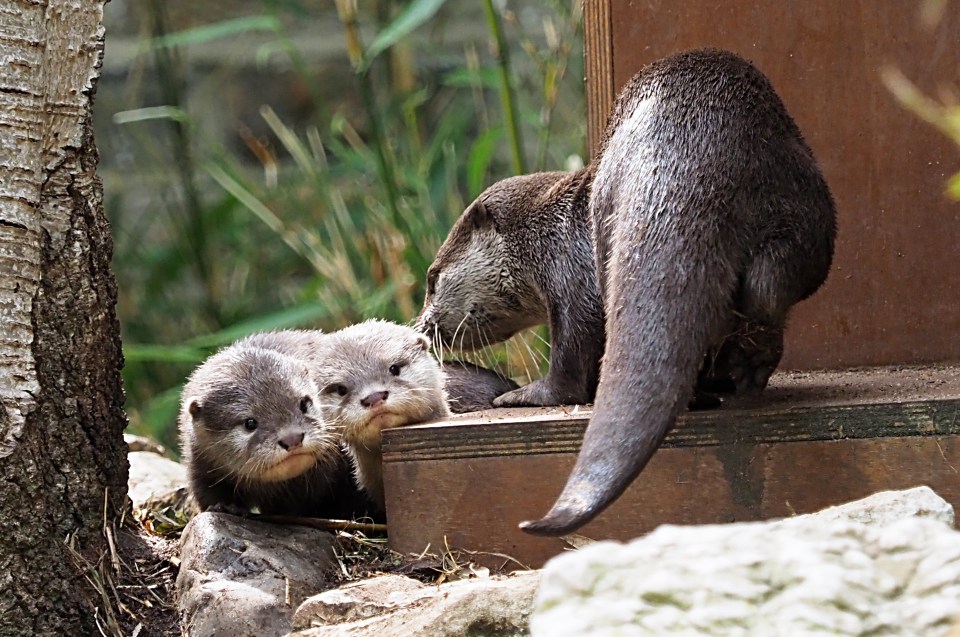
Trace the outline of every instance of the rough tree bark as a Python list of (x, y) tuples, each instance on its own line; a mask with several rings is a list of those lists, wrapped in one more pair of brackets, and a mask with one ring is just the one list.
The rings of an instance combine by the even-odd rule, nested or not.
[(110, 266), (112, 243), (102, 208), (102, 187), (94, 172), (98, 158), (92, 135), (91, 106), (103, 50), (102, 2), (97, 0), (0, 0), (0, 635), (96, 634), (107, 610), (93, 582), (110, 570), (106, 536), (126, 497), (127, 462), (122, 437), (125, 421), (120, 373), (122, 362), (115, 308), (116, 290)]

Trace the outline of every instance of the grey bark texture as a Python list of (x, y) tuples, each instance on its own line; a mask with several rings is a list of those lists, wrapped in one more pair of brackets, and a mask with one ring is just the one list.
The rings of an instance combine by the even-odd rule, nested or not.
[(91, 107), (103, 51), (102, 2), (95, 0), (0, 0), (0, 635), (100, 634), (96, 624), (105, 624), (109, 609), (91, 582), (110, 576), (106, 536), (126, 500), (127, 463), (122, 435), (125, 423), (120, 375), (122, 360), (115, 309), (116, 287), (110, 267), (112, 248), (109, 226), (102, 209), (102, 186), (95, 173), (98, 158), (92, 134)]

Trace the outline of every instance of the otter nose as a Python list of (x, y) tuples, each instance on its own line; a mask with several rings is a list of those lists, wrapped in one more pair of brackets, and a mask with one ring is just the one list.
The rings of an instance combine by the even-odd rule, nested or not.
[(432, 305), (428, 308), (425, 308), (417, 318), (414, 325), (414, 329), (429, 336), (437, 323), (436, 313)]
[(291, 451), (301, 446), (305, 435), (301, 432), (299, 433), (295, 433), (284, 435), (279, 439), (278, 443), (284, 450)]
[(388, 391), (382, 391), (374, 392), (360, 400), (362, 406), (369, 408), (374, 407), (387, 400), (388, 395)]

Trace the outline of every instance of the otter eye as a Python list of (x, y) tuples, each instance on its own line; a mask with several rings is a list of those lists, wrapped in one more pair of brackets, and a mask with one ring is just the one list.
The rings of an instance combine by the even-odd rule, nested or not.
[(432, 270), (427, 273), (427, 295), (433, 295), (436, 289), (436, 285), (439, 275), (439, 270)]
[(300, 399), (299, 406), (300, 411), (305, 414), (309, 408), (312, 404), (312, 400), (309, 396), (305, 396)]
[(402, 368), (402, 365), (398, 364), (394, 364), (389, 367), (389, 373), (394, 376), (399, 376)]
[(244, 426), (248, 431), (252, 431), (256, 430), (258, 424), (255, 418), (247, 418), (244, 422)]
[(331, 384), (324, 389), (324, 393), (331, 394), (336, 394), (340, 396), (345, 396), (349, 393), (349, 389), (345, 385), (339, 384)]

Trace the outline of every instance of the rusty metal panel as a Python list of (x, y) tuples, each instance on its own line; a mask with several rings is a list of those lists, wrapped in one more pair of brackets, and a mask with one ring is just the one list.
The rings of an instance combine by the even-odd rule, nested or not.
[[(616, 91), (634, 72), (653, 59), (684, 49), (713, 46), (730, 49), (753, 61), (770, 78), (814, 150), (837, 201), (839, 234), (833, 270), (825, 286), (811, 299), (795, 307), (788, 332), (784, 366), (803, 369), (960, 360), (960, 206), (944, 197), (944, 181), (960, 168), (960, 155), (948, 139), (903, 109), (880, 81), (882, 67), (894, 64), (926, 92), (935, 94), (945, 83), (960, 87), (960, 2), (948, 3), (942, 23), (934, 30), (921, 27), (918, 13), (921, 3), (898, 0), (824, 0), (748, 2), (716, 2), (712, 0), (586, 0), (587, 34), (609, 32), (611, 47), (596, 43), (588, 49), (587, 73), (612, 67), (613, 83), (588, 79), (588, 92)], [(595, 105), (610, 104), (613, 95), (590, 95), (591, 140), (606, 117)], [(607, 55), (612, 49), (612, 62), (590, 63), (590, 55)]]

